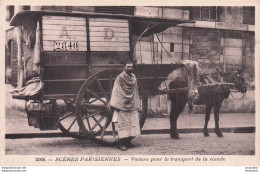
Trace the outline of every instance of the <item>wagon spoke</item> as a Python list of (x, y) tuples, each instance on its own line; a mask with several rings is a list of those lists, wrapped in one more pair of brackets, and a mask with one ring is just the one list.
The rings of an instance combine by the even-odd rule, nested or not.
[(101, 83), (97, 77), (95, 77), (95, 81), (97, 82), (100, 89), (102, 93), (105, 97), (108, 103), (109, 99)]
[(109, 90), (111, 96), (112, 88), (112, 76), (110, 72), (109, 77)]
[(105, 104), (107, 103), (100, 97), (99, 96), (88, 89), (86, 91), (93, 95), (94, 96), (96, 96), (94, 97), (98, 99)]
[(61, 122), (63, 120), (74, 114), (74, 112), (73, 112), (68, 115), (60, 119)]
[(90, 108), (98, 108), (96, 109), (102, 108), (106, 108), (106, 106), (105, 105), (97, 104), (83, 103), (81, 103), (81, 106), (86, 106)]
[(69, 132), (70, 130), (76, 121), (78, 119), (75, 118), (72, 123), (68, 129)]
[(89, 102), (90, 103), (92, 103), (98, 100), (96, 97), (95, 99)]
[[(108, 113), (107, 107), (107, 103), (108, 103), (111, 97), (111, 92), (113, 88), (113, 84), (115, 80), (115, 75), (121, 73), (121, 70), (113, 69), (108, 69), (103, 71), (98, 72), (88, 78), (86, 82), (82, 86), (79, 91), (77, 96), (76, 105), (75, 109), (77, 117), (79, 127), (85, 132), (90, 135), (95, 136), (99, 136), (103, 133), (103, 129), (108, 127), (112, 119), (112, 114)], [(72, 127), (72, 129), (74, 128), (76, 127)]]
[(98, 125), (101, 129), (104, 127), (100, 125), (100, 122), (106, 117), (102, 116), (98, 121), (93, 115), (93, 118), (96, 122), (96, 124), (89, 130), (93, 131), (93, 129), (95, 129)]
[(89, 118), (84, 118), (88, 121), (87, 122), (89, 129), (91, 128)]
[[(106, 112), (106, 110), (101, 110), (99, 111), (94, 113), (86, 116), (86, 118), (90, 118), (90, 117), (94, 116), (103, 112)], [(102, 114), (102, 116), (103, 116), (103, 115)]]
[(75, 100), (74, 99), (70, 100), (72, 99), (68, 99), (63, 101), (70, 103), (75, 103)]
[[(100, 128), (104, 128), (100, 125), (101, 120), (98, 124), (98, 120), (94, 117), (96, 116), (92, 116), (92, 118), (93, 118), (97, 125), (99, 125)], [(99, 120), (102, 118), (104, 118), (104, 116), (102, 116)]]

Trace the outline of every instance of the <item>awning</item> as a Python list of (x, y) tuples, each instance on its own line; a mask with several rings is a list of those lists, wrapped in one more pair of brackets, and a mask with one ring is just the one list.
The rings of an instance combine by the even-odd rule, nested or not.
[[(99, 13), (88, 12), (80, 13), (58, 12), (42, 11), (23, 11), (18, 13), (11, 19), (10, 26), (15, 26), (24, 25), (22, 24), (27, 22), (25, 21), (36, 22), (40, 19), (41, 16), (46, 15), (66, 16), (81, 17), (92, 17), (111, 18), (126, 19), (130, 21), (130, 27), (133, 35), (139, 36), (143, 33), (142, 37), (146, 37), (152, 35), (152, 34), (161, 32), (165, 30), (170, 27), (174, 27), (179, 24), (186, 23), (195, 23), (195, 21), (191, 20), (176, 19), (157, 17), (153, 17), (137, 16), (129, 15), (117, 14)], [(143, 32), (148, 28), (149, 28), (144, 34)]]
[[(141, 36), (139, 35), (143, 34), (141, 37), (146, 37), (151, 35), (155, 33), (159, 33), (171, 27), (174, 27), (179, 24), (186, 23), (195, 23), (195, 21), (191, 20), (174, 19), (157, 17), (157, 18), (152, 17), (148, 17), (134, 16), (132, 20), (132, 34), (134, 35)], [(144, 33), (144, 32), (148, 27), (148, 30)]]

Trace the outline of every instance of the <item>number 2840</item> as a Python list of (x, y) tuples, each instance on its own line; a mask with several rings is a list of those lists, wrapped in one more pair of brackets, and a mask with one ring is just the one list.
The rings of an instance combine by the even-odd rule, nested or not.
[(54, 44), (54, 49), (57, 50), (78, 50), (78, 42), (64, 41), (55, 41)]

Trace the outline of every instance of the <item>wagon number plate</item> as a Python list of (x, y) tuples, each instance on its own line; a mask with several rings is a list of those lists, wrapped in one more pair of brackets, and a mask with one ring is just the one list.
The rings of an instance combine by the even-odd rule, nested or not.
[(78, 41), (73, 42), (69, 41), (54, 41), (54, 50), (78, 50)]

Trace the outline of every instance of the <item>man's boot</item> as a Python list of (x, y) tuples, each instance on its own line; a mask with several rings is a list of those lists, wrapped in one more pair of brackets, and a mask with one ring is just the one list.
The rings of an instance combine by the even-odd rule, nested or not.
[(122, 151), (126, 151), (127, 149), (126, 145), (125, 147), (126, 141), (126, 140), (124, 137), (123, 139), (119, 139), (118, 142), (117, 148)]
[(126, 146), (128, 148), (138, 147), (136, 146), (138, 145), (135, 145), (130, 141), (135, 137), (129, 137), (128, 139), (127, 137)]

